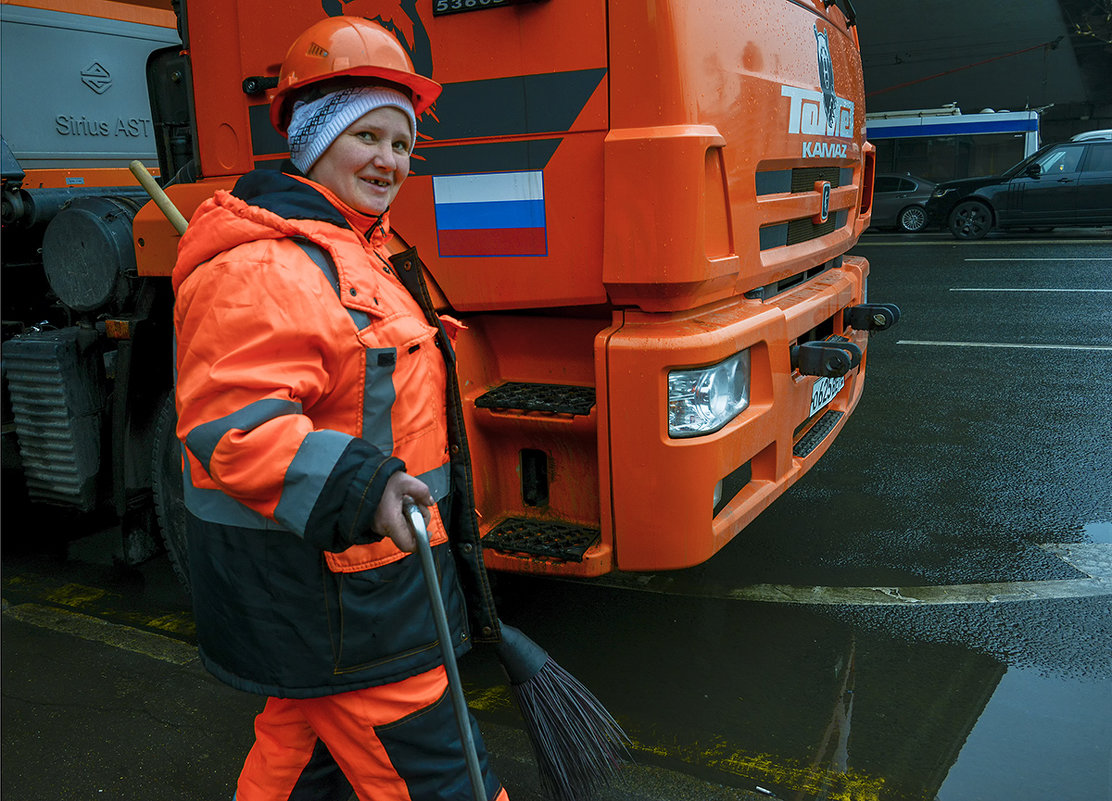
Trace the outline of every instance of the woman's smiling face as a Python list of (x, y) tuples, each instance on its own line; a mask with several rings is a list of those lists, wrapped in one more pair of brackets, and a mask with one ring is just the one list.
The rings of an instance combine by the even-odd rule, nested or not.
[(372, 110), (349, 126), (328, 148), (310, 169), (307, 177), (333, 191), (345, 203), (361, 213), (379, 215), (387, 210), (409, 173), (410, 153), (413, 144), (409, 120), (406, 114), (396, 108), (385, 106)]

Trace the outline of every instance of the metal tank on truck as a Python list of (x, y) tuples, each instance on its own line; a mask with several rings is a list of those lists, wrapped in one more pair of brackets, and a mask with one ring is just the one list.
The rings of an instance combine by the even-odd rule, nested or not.
[(180, 42), (174, 14), (167, 8), (99, 0), (5, 0), (0, 6), (2, 47), (3, 397), (3, 451), (5, 476), (21, 482), (30, 501), (85, 512), (108, 508), (119, 516), (124, 531), (123, 554), (136, 563), (154, 552), (157, 542), (150, 476), (154, 416), (173, 379), (168, 364), (170, 295), (165, 281), (138, 276), (130, 221), (148, 199), (126, 167), (133, 158), (156, 165), (156, 131), (147, 98), (146, 61), (150, 51)]
[[(824, 0), (608, 2), (604, 0), (298, 0), (275, 12), (264, 0), (188, 0), (179, 10), (183, 46), (160, 50), (148, 62), (152, 112), (165, 191), (187, 218), (203, 200), (254, 168), (280, 169), (287, 143), (270, 126), (267, 112), (285, 50), (301, 31), (325, 15), (359, 15), (379, 22), (396, 35), (418, 70), (444, 84), (443, 95), (422, 121), (408, 185), (391, 211), (393, 229), (418, 249), (439, 309), (464, 323), (456, 348), (487, 563), (496, 569), (575, 576), (684, 567), (707, 560), (812, 466), (838, 435), (862, 394), (868, 337), (897, 321), (895, 306), (865, 302), (866, 261), (846, 254), (869, 223), (874, 151), (866, 142), (860, 53), (852, 17)], [(135, 215), (132, 234), (139, 277), (167, 284), (179, 237), (158, 209), (149, 203)], [(156, 437), (154, 488), (170, 555), (186, 577), (188, 556), (172, 490), (181, 463), (174, 442)]]

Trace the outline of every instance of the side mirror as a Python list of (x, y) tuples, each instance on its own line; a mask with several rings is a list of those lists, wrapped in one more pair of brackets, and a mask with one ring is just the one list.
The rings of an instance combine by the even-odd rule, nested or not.
[(1041, 177), (1042, 171), (1042, 166), (1038, 163), (1033, 163), (1027, 166), (1026, 173), (1028, 176), (1033, 178), (1037, 178)]

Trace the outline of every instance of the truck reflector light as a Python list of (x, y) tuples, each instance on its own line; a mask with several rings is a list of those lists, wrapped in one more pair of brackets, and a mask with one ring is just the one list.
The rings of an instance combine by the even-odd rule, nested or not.
[(748, 407), (750, 386), (750, 353), (745, 350), (715, 365), (699, 369), (670, 371), (668, 375), (668, 411), (669, 437), (676, 438), (700, 436), (719, 430)]

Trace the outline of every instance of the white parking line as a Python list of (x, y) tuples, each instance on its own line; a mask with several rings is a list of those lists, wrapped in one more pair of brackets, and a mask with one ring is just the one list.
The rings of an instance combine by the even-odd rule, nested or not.
[(949, 291), (954, 292), (1002, 292), (1025, 293), (1112, 293), (1112, 289), (1056, 288), (996, 288), (987, 287), (983, 288), (950, 288)]
[(172, 638), (94, 617), (71, 610), (34, 603), (23, 603), (6, 607), (3, 612), (4, 617), (39, 627), (124, 649), (177, 665), (186, 665), (198, 660), (197, 647)]
[(1074, 240), (986, 240), (971, 242), (960, 242), (953, 240), (917, 240), (899, 241), (891, 240), (869, 241), (858, 241), (853, 247), (890, 247), (911, 246), (915, 247), (932, 246), (963, 247), (991, 246), (1034, 245), (1054, 246), (1061, 245), (1096, 245), (1107, 246), (1107, 241), (1095, 239), (1078, 239)]
[(1082, 577), (1061, 580), (999, 582), (930, 586), (881, 587), (877, 586), (842, 587), (757, 584), (734, 588), (715, 587), (699, 582), (685, 585), (666, 574), (612, 574), (596, 579), (568, 579), (573, 582), (667, 595), (760, 602), (818, 605), (891, 606), (920, 606), (970, 604), (985, 604), (1069, 598), (1112, 596), (1112, 543), (1070, 543), (1065, 544), (1045, 544), (1041, 546), (1078, 570)]
[(1112, 261), (1112, 257), (992, 257), (990, 258), (967, 258), (963, 261), (970, 262), (1003, 261), (1012, 262), (1045, 261)]
[(1082, 351), (1112, 351), (1112, 346), (1043, 344), (1013, 343), (958, 342), (954, 341), (933, 341), (899, 340), (898, 345), (956, 347), (998, 348), (1071, 350)]

